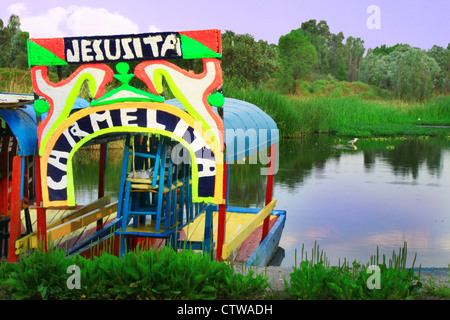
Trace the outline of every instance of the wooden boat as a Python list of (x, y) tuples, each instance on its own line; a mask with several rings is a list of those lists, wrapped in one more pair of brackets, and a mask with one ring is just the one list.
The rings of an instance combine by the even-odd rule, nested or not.
[[(222, 76), (220, 66), (221, 51), (220, 30), (202, 30), (185, 32), (76, 38), (30, 39), (28, 46), (35, 98), (33, 104), (37, 120), (33, 132), (36, 142), (34, 152), (36, 201), (29, 207), (36, 210), (37, 225), (24, 236), (11, 233), (8, 260), (15, 261), (23, 253), (41, 243), (46, 246), (49, 240), (60, 239), (82, 228), (87, 229), (81, 234), (64, 241), (68, 256), (79, 254), (89, 257), (108, 251), (121, 256), (138, 246), (156, 248), (162, 244), (178, 249), (202, 250), (218, 260), (230, 260), (253, 265), (266, 265), (277, 249), (286, 218), (286, 211), (275, 209), (276, 199), (272, 199), (273, 179), (277, 165), (278, 129), (275, 122), (257, 106), (240, 100), (225, 98), (222, 93)], [(245, 157), (263, 164), (260, 173), (267, 176), (266, 199), (264, 208), (237, 208), (228, 206), (229, 189), (228, 184), (230, 165)], [(84, 206), (77, 205), (72, 168), (73, 156), (81, 146), (100, 144), (99, 189), (98, 200)], [(124, 152), (118, 201), (112, 203), (109, 196), (104, 196), (105, 162), (108, 142), (124, 139)], [(57, 83), (50, 83), (47, 66), (82, 63), (87, 56), (96, 63), (83, 64), (68, 78)], [(171, 64), (168, 59), (202, 59), (205, 68), (200, 75)], [(106, 39), (121, 44), (126, 56), (111, 61), (111, 53), (101, 45)], [(157, 59), (141, 47), (149, 37), (161, 38)], [(94, 99), (89, 102), (76, 97), (84, 81), (88, 81), (91, 95)], [(163, 77), (176, 98), (165, 102), (161, 94)], [(54, 209), (67, 210), (66, 214), (58, 220), (48, 223), (47, 213)], [(146, 84), (149, 92), (131, 86), (130, 81), (134, 76)], [(19, 229), (21, 222), (20, 214), (11, 215), (10, 229)], [(105, 93), (105, 86), (115, 78), (122, 84), (117, 88)], [(147, 60), (136, 65), (133, 73), (129, 73), (131, 60)], [(106, 62), (116, 62), (116, 75)]]

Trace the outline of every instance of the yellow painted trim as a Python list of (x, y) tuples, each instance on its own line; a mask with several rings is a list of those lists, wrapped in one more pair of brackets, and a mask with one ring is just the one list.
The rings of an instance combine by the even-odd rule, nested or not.
[(89, 212), (73, 220), (68, 221), (52, 228), (47, 230), (47, 235), (48, 239), (55, 240), (69, 233), (89, 225), (94, 222), (104, 218), (112, 214), (117, 211), (117, 202), (110, 204), (103, 208), (98, 209), (92, 212)]
[(226, 260), (230, 254), (240, 246), (248, 237), (263, 221), (273, 210), (276, 204), (277, 200), (278, 199), (274, 199), (268, 204), (259, 212), (241, 229), (239, 233), (235, 234), (232, 238), (223, 245), (222, 250), (222, 259)]
[[(110, 195), (107, 195), (88, 204), (79, 209), (75, 210), (63, 218), (52, 223), (47, 226), (47, 240), (51, 239), (54, 240), (60, 237), (60, 236), (55, 237), (56, 233), (52, 234), (52, 230), (56, 230), (60, 227), (81, 219), (85, 219), (89, 215), (93, 215), (99, 213), (103, 209), (111, 206), (110, 201)], [(16, 252), (17, 255), (26, 251), (31, 248), (38, 248), (37, 232), (35, 231), (17, 240), (15, 244)], [(113, 206), (115, 205), (115, 209), (117, 212), (117, 201)], [(99, 220), (96, 216), (93, 222)], [(62, 236), (72, 231), (69, 231), (61, 235)]]

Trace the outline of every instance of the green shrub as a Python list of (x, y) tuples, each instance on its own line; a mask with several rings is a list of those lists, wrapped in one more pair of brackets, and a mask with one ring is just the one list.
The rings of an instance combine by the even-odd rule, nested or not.
[(384, 300), (413, 299), (416, 294), (422, 285), (418, 278), (421, 276), (415, 276), (413, 269), (405, 269), (406, 257), (406, 242), (404, 246), (400, 251), (399, 255), (394, 253), (387, 265), (384, 254), (382, 263), (379, 262), (378, 252), (376, 257), (372, 257), (370, 265), (376, 265), (379, 269), (380, 280), (378, 288), (373, 288), (367, 284), (371, 281), (372, 271), (369, 267), (369, 262), (366, 266), (354, 261), (351, 266), (348, 262), (337, 266), (329, 267), (329, 262), (323, 252), (319, 253), (319, 247), (315, 245), (312, 251), (312, 258), (303, 260), (303, 249), (302, 252), (302, 260), (299, 267), (295, 266), (290, 276), (290, 285), (285, 281), (288, 292), (295, 298), (305, 300)]
[[(122, 259), (107, 253), (93, 259), (85, 259), (79, 256), (72, 258), (66, 258), (63, 250), (57, 249), (50, 250), (46, 253), (39, 250), (34, 251), (27, 257), (22, 257), (18, 263), (3, 263), (0, 268), (0, 288), (5, 298), (11, 297), (18, 300), (29, 299), (140, 299), (205, 299), (245, 297), (262, 294), (268, 287), (267, 277), (260, 275), (255, 277), (251, 271), (245, 276), (234, 271), (233, 267), (225, 263), (213, 260), (210, 256), (188, 250), (178, 252), (167, 247), (163, 247), (160, 251), (148, 250), (139, 250), (127, 253)], [(80, 269), (80, 289), (69, 289), (67, 285), (68, 279), (71, 275), (67, 268), (75, 263)]]

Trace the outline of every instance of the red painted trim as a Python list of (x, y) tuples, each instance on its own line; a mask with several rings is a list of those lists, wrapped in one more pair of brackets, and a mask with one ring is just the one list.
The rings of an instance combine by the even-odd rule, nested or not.
[(45, 38), (41, 39), (28, 39), (32, 42), (46, 49), (64, 61), (66, 61), (64, 39), (62, 38)]
[[(274, 144), (270, 146), (269, 151), (270, 160), (269, 165), (267, 181), (266, 192), (266, 196), (265, 203), (266, 205), (272, 201), (273, 195), (274, 170), (276, 158), (275, 159), (276, 151), (276, 144)], [(262, 242), (267, 235), (269, 231), (269, 224), (270, 216), (269, 216), (264, 220), (263, 225), (263, 229), (261, 239)]]
[(36, 155), (35, 159), (36, 171), (36, 203), (39, 207), (37, 209), (37, 231), (38, 243), (43, 243), (43, 248), (46, 253), (47, 250), (47, 232), (46, 213), (46, 209), (42, 207), (42, 203), (43, 199), (42, 195), (41, 172), (40, 157)]
[[(218, 228), (217, 243), (216, 260), (222, 261), (222, 257), (223, 245), (225, 241), (226, 229), (226, 216), (227, 204), (219, 204), (218, 221)], [(228, 167), (227, 169), (228, 164), (224, 160), (223, 187), (223, 193), (224, 199), (226, 199), (228, 184), (228, 175), (227, 177)]]
[[(260, 240), (262, 235), (263, 230), (263, 226), (258, 226), (253, 232), (241, 245), (239, 248), (239, 254), (233, 259), (237, 263), (245, 263), (252, 255), (256, 249), (257, 249), (261, 242)], [(269, 229), (271, 229), (275, 224), (278, 218), (279, 217), (275, 217), (269, 220)]]
[(3, 217), (7, 217), (9, 215), (8, 210), (8, 188), (9, 176), (8, 178), (9, 170), (9, 148), (8, 150), (10, 139), (9, 135), (2, 137), (1, 153), (0, 158), (0, 170), (2, 177), (0, 183), (0, 197), (1, 195), (0, 204), (0, 213)]
[(199, 42), (207, 47), (212, 50), (220, 54), (222, 53), (221, 42), (221, 34), (220, 30), (214, 29), (209, 30), (189, 31), (179, 31), (180, 35), (184, 35)]
[(22, 158), (16, 155), (13, 159), (12, 181), (11, 202), (11, 207), (10, 232), (9, 246), (8, 253), (8, 262), (17, 262), (18, 257), (15, 253), (15, 246), (16, 240), (20, 238), (21, 222), (20, 218), (21, 204), (20, 194), (21, 192), (21, 176)]

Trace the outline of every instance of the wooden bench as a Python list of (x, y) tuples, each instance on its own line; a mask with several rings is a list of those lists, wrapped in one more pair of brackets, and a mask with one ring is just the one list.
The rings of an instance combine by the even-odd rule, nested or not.
[[(47, 226), (47, 239), (53, 241), (80, 229), (88, 226), (88, 225), (106, 217), (117, 211), (117, 202), (110, 203), (110, 196), (108, 195), (97, 200), (79, 209), (75, 210), (65, 217)], [(37, 248), (39, 247), (37, 236), (37, 232), (33, 232), (16, 241), (15, 247), (16, 249), (16, 255), (26, 252), (28, 249)]]

